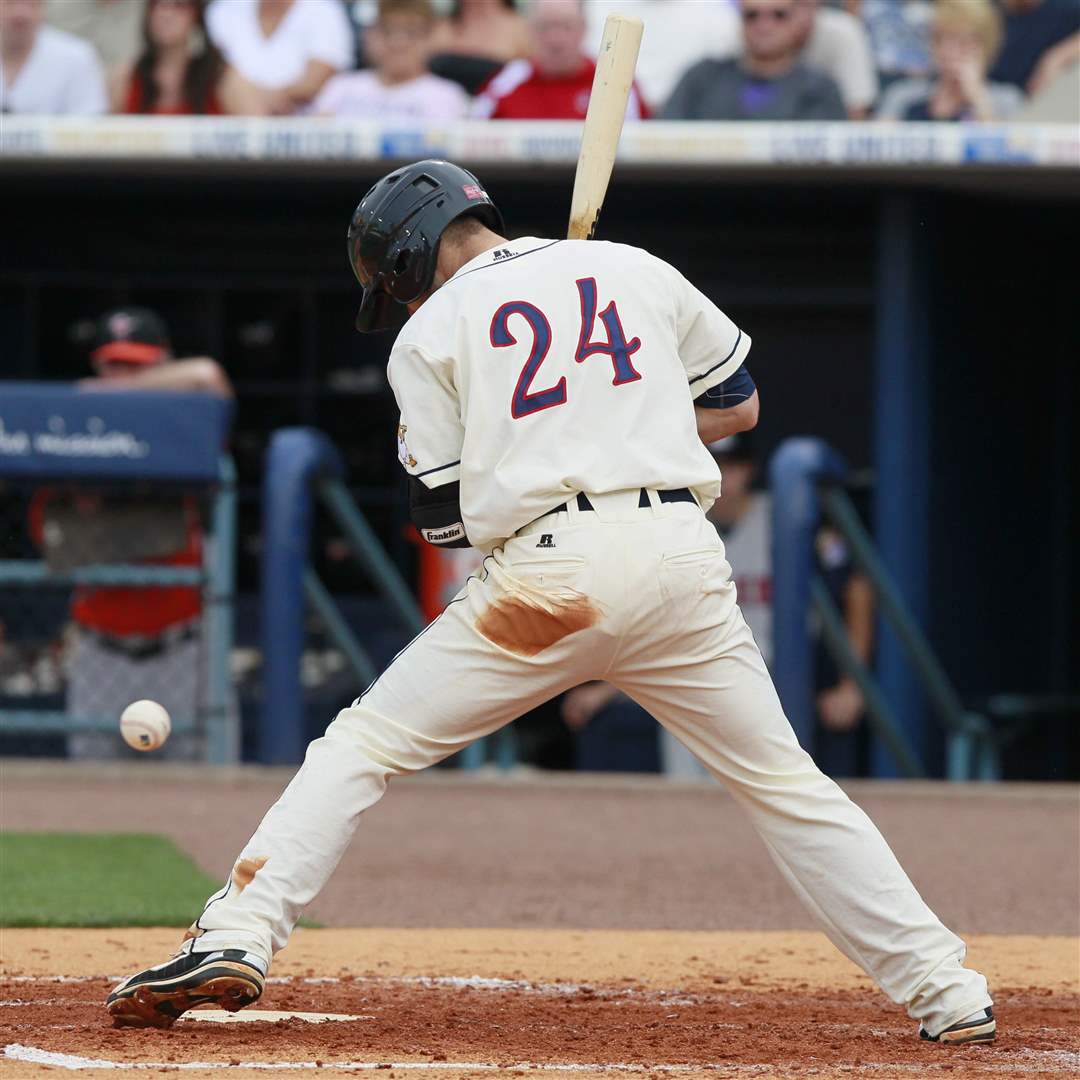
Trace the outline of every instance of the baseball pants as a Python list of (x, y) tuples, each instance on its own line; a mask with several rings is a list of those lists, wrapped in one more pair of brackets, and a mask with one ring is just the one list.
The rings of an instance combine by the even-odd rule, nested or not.
[(485, 560), (483, 569), (308, 750), (300, 770), (249, 841), (229, 882), (211, 898), (193, 930), (192, 950), (244, 947), (268, 958), (284, 946), (301, 911), (323, 888), (349, 843), (362, 812), (381, 798), (391, 777), (425, 769), (562, 691), (594, 678), (611, 682), (643, 706), (709, 768), (745, 810), (784, 877), (836, 946), (932, 1034), (992, 1003), (982, 974), (962, 967), (966, 945), (928, 909), (873, 823), (798, 745), (755, 643), (741, 615), (722, 543), (696, 503), (662, 501), (635, 490), (589, 497), (593, 510), (579, 510), (575, 501), (527, 526)]

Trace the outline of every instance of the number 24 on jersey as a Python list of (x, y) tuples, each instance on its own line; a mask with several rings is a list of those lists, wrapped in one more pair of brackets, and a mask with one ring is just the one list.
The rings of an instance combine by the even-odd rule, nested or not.
[[(517, 339), (510, 329), (510, 321), (515, 315), (524, 320), (533, 336), (530, 351), (517, 381), (511, 404), (511, 414), (517, 420), (534, 413), (567, 402), (567, 381), (564, 375), (548, 389), (532, 389), (552, 344), (552, 332), (548, 319), (541, 310), (528, 301), (511, 301), (501, 305), (493, 316), (490, 327), (490, 340), (493, 347), (500, 348), (517, 344)], [(593, 340), (598, 306), (596, 281), (593, 277), (576, 280), (581, 309), (581, 324), (575, 357), (578, 364), (595, 355), (608, 355), (613, 367), (613, 385), (618, 386), (639, 380), (641, 376), (630, 359), (642, 346), (638, 336), (627, 342), (615, 302), (611, 301), (599, 315), (607, 340)]]

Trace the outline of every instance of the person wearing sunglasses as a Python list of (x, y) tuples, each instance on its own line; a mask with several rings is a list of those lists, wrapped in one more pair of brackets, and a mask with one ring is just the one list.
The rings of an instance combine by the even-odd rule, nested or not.
[(799, 60), (806, 34), (796, 0), (744, 0), (740, 5), (743, 45), (743, 56), (729, 59), (704, 59), (690, 68), (681, 78), (662, 112), (662, 119), (713, 120), (822, 121), (847, 119), (847, 111), (836, 83), (825, 74), (807, 67)]

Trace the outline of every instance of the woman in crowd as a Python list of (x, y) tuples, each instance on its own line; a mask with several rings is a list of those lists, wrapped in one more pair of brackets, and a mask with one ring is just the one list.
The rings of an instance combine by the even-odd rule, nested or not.
[(225, 64), (219, 52), (208, 40), (204, 22), (205, 0), (148, 0), (142, 24), (142, 50), (134, 63), (121, 65), (112, 72), (110, 91), (114, 111), (119, 113), (170, 115), (219, 114), (225, 111), (222, 104)]
[(936, 79), (905, 79), (895, 83), (886, 91), (878, 111), (878, 118), (923, 121), (1007, 121), (1023, 103), (1022, 93), (1013, 86), (988, 81), (987, 73), (1001, 46), (1003, 30), (1001, 16), (990, 0), (939, 0), (935, 9), (932, 34), (932, 47)]
[(238, 99), (236, 111), (254, 115), (287, 115), (307, 107), (331, 76), (353, 66), (353, 31), (340, 0), (212, 0), (207, 10), (207, 24), (211, 40), (222, 53), (231, 71)]

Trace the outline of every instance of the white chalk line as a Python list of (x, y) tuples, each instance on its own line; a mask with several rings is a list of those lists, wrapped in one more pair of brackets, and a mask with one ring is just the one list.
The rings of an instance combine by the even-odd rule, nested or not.
[[(335, 985), (378, 986), (398, 985), (437, 989), (442, 988), (496, 991), (511, 991), (546, 996), (577, 995), (607, 1000), (648, 1000), (670, 1005), (691, 1005), (700, 1003), (701, 997), (685, 991), (664, 989), (617, 988), (563, 982), (537, 983), (521, 980), (471, 976), (418, 976), (384, 977), (375, 975), (346, 978), (331, 976), (270, 976), (265, 981), (271, 985)], [(94, 981), (118, 982), (127, 976), (114, 975), (94, 976), (70, 976), (56, 975), (44, 976), (16, 975), (0, 978), (0, 980), (13, 983), (84, 983)]]
[[(72, 1071), (92, 1068), (110, 1070), (215, 1070), (244, 1069), (266, 1071), (295, 1071), (310, 1069), (349, 1071), (419, 1070), (436, 1071), (487, 1071), (520, 1070), (575, 1073), (592, 1072), (686, 1075), (705, 1071), (751, 1075), (785, 1069), (782, 1063), (712, 1063), (682, 1064), (517, 1062), (513, 1063), (424, 1061), (392, 1062), (363, 1061), (243, 1062), (121, 1062), (61, 1053), (21, 1044), (8, 1044), (4, 1050), (4, 1059), (63, 1068)], [(1008, 1062), (964, 1061), (986, 1073), (1015, 1075), (1043, 1071), (1052, 1066), (1073, 1071), (1080, 1067), (1080, 1052), (1023, 1050), (1012, 1054)], [(933, 1072), (954, 1070), (957, 1064), (955, 1047), (944, 1050), (949, 1059), (941, 1062), (900, 1063), (818, 1064), (817, 1070), (835, 1070), (847, 1073), (890, 1071), (920, 1075)], [(805, 1065), (792, 1064), (792, 1069), (804, 1069)], [(1023, 1058), (1029, 1064), (1020, 1064), (1016, 1058)]]

